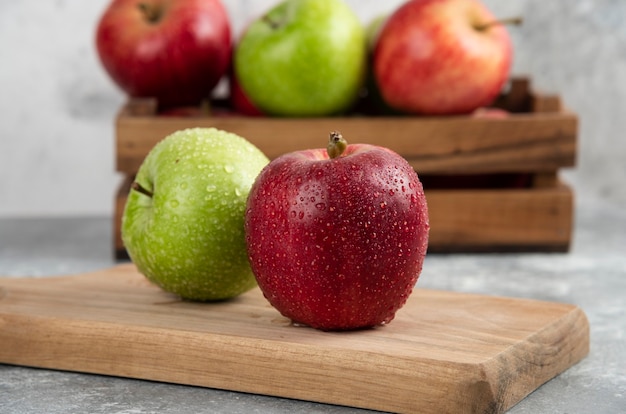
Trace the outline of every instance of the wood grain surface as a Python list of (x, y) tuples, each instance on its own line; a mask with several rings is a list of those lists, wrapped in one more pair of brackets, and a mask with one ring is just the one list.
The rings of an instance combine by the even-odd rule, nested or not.
[(134, 116), (125, 106), (116, 119), (116, 152), (117, 171), (129, 174), (135, 174), (144, 158), (154, 145), (171, 133), (182, 129), (196, 127), (213, 127), (242, 135), (272, 159), (288, 152), (313, 148), (325, 148), (330, 130), (339, 130), (349, 142), (383, 145), (397, 152), (408, 160), (420, 174), (439, 173), (467, 173), (553, 171), (574, 165), (576, 156), (578, 120), (575, 114), (568, 112), (516, 114), (500, 119), (462, 116), (452, 117), (379, 117), (313, 118), (309, 119), (257, 118), (230, 116), (195, 118), (148, 116)]
[(402, 413), (497, 413), (505, 411), (538, 387), (582, 359), (589, 351), (589, 325), (584, 312), (576, 306), (549, 302), (417, 289), (390, 324), (375, 329), (338, 333), (330, 333), (292, 325), (268, 304), (257, 288), (231, 301), (201, 304), (182, 301), (150, 284), (130, 263), (92, 273), (60, 277), (29, 279), (0, 278), (0, 363), (110, 375), (232, 390)]

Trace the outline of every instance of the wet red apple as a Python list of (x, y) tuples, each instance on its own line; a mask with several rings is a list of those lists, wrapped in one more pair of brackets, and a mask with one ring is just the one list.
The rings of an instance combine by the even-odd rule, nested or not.
[(386, 148), (364, 144), (348, 145), (338, 132), (333, 132), (327, 149), (314, 149), (288, 153), (273, 160), (256, 178), (247, 201), (245, 224), (247, 249), (251, 267), (264, 296), (281, 314), (295, 322), (323, 330), (347, 330), (372, 327), (390, 322), (409, 297), (420, 274), (427, 248), (429, 228), (427, 205), (422, 186), (417, 174), (403, 157)]

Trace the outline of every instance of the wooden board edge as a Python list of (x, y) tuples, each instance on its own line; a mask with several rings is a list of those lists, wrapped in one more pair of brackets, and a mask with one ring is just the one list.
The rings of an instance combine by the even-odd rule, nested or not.
[[(586, 329), (576, 328), (574, 332), (587, 335), (578, 347), (573, 337), (553, 337), (559, 326), (551, 325), (525, 342), (541, 349), (548, 344), (549, 354), (539, 352), (537, 360), (528, 361), (516, 375), (524, 378), (523, 385), (510, 390), (510, 381), (499, 376), (509, 361), (502, 358), (475, 364), (450, 363), (441, 367), (444, 376), (454, 379), (448, 387), (435, 386), (420, 361), (405, 360), (363, 351), (332, 349), (320, 350), (309, 344), (295, 344), (287, 350), (266, 339), (255, 340), (254, 348), (236, 336), (213, 334), (209, 338), (205, 333), (180, 331), (173, 335), (163, 334), (159, 329), (122, 324), (98, 323), (96, 330), (90, 321), (61, 321), (46, 317), (18, 316), (4, 316), (0, 314), (0, 322), (10, 329), (0, 329), (0, 335), (4, 348), (0, 348), (0, 358), (4, 363), (25, 366), (197, 386), (400, 413), (438, 413), (444, 399), (450, 412), (463, 413), (485, 412), (496, 413), (504, 412), (546, 381), (572, 366), (588, 353), (588, 323)], [(573, 350), (564, 364), (551, 365), (548, 359)], [(578, 321), (587, 319), (578, 308), (574, 313)], [(566, 315), (556, 323), (577, 323)], [(32, 341), (32, 331), (38, 332), (38, 341)], [(109, 338), (128, 338), (112, 343)], [(75, 332), (90, 332), (78, 337)], [(160, 355), (168, 355), (167, 360), (159, 359)], [(24, 326), (31, 334), (24, 336)], [(20, 350), (6, 355), (7, 350)], [(517, 361), (517, 355), (507, 357)]]
[[(351, 360), (362, 359), (356, 366), (339, 366), (332, 363), (333, 355), (299, 344), (286, 352), (273, 346), (270, 341), (258, 341), (252, 353), (246, 344), (234, 337), (211, 336), (209, 345), (204, 335), (190, 332), (178, 332), (176, 336), (160, 339), (168, 342), (167, 349), (151, 340), (153, 335), (162, 335), (159, 330), (99, 323), (96, 330), (89, 322), (73, 321), (58, 321), (43, 317), (36, 318), (4, 317), (0, 316), (0, 320), (17, 331), (0, 330), (0, 337), (6, 349), (19, 349), (20, 353), (0, 354), (0, 359), (6, 364), (110, 376), (226, 390), (339, 405), (396, 412), (413, 412), (402, 408), (407, 398), (396, 398), (398, 389), (394, 389), (395, 395), (383, 390), (378, 396), (372, 378), (375, 374), (379, 381), (385, 382), (380, 373), (372, 372), (370, 368), (384, 363), (351, 354)], [(34, 341), (20, 336), (19, 325), (39, 333), (46, 340)], [(422, 388), (408, 395), (410, 401), (417, 399), (428, 383), (426, 378)], [(407, 387), (416, 386), (415, 378), (407, 377), (402, 383)], [(133, 339), (114, 342), (104, 340), (112, 337)], [(373, 396), (384, 398), (382, 403), (372, 405)], [(89, 335), (76, 337), (75, 331), (89, 331)], [(168, 354), (167, 360), (159, 360), (157, 355), (163, 352)], [(327, 387), (328, 382), (337, 384), (337, 379), (340, 386)], [(424, 413), (435, 413), (424, 406)], [(260, 350), (264, 356), (258, 357)]]
[[(493, 394), (503, 396), (493, 406), (493, 412), (506, 412), (533, 391), (581, 361), (590, 353), (590, 327), (588, 318), (580, 307), (572, 305), (570, 311), (554, 322), (515, 346), (509, 353), (500, 355), (487, 363), (484, 368), (488, 374)], [(502, 376), (502, 372), (512, 365), (523, 368), (514, 373), (516, 382)], [(519, 359), (526, 360), (527, 364), (519, 365)], [(562, 332), (571, 333), (565, 337)]]

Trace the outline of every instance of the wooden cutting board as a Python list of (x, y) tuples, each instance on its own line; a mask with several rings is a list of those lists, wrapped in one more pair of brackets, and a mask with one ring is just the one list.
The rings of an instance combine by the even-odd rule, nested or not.
[(572, 305), (537, 301), (418, 289), (389, 325), (364, 331), (329, 333), (293, 325), (267, 303), (258, 288), (228, 302), (204, 304), (184, 302), (152, 285), (129, 263), (98, 272), (64, 277), (29, 279), (0, 278), (0, 363), (102, 374), (240, 391), (403, 413), (495, 413), (505, 411), (542, 384), (582, 359), (589, 351), (589, 326), (584, 311)]

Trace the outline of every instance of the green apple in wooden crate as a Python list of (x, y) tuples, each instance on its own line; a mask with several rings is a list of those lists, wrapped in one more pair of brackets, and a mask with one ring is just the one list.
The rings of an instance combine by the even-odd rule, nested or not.
[(236, 47), (234, 59), (235, 75), (242, 89), (256, 107), (265, 114), (283, 116), (320, 116), (340, 113), (349, 109), (355, 101), (363, 85), (367, 61), (365, 30), (358, 17), (342, 0), (286, 0), (277, 5), (247, 27)]

